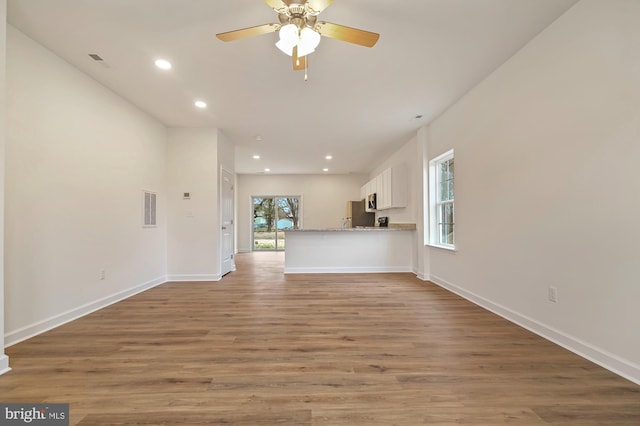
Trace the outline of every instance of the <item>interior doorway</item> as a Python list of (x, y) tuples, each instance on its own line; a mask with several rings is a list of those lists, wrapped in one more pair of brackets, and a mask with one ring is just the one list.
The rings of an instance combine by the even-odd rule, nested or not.
[(252, 240), (252, 246), (254, 251), (281, 251), (285, 249), (285, 230), (290, 229), (299, 229), (300, 225), (300, 213), (301, 209), (300, 196), (254, 196), (252, 199), (253, 213)]
[(235, 270), (235, 264), (234, 255), (235, 251), (234, 236), (234, 184), (233, 175), (224, 169), (222, 172), (221, 191), (221, 276)]

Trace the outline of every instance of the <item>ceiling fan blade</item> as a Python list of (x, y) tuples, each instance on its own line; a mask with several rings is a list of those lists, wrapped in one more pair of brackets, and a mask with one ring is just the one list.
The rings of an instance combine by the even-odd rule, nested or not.
[(285, 6), (285, 5), (282, 0), (264, 0), (267, 5), (273, 9), (277, 11)]
[(377, 42), (380, 36), (379, 34), (328, 22), (319, 22), (316, 27), (317, 31), (323, 36), (368, 47), (373, 47)]
[(293, 70), (297, 71), (306, 69), (307, 60), (306, 56), (302, 57), (298, 57), (297, 55), (298, 47), (294, 45), (292, 57)]
[(240, 39), (261, 35), (277, 31), (280, 27), (280, 24), (270, 23), (257, 26), (221, 33), (217, 34), (216, 37), (221, 40), (226, 42), (233, 41)]
[(307, 4), (308, 3), (311, 9), (312, 9), (316, 12), (321, 12), (333, 3), (334, 0), (308, 0)]

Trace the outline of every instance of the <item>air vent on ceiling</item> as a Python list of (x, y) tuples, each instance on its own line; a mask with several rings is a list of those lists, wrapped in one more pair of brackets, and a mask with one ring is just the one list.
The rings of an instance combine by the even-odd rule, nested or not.
[(91, 59), (105, 68), (110, 68), (110, 66), (100, 55), (93, 53), (92, 54), (88, 54), (88, 55)]

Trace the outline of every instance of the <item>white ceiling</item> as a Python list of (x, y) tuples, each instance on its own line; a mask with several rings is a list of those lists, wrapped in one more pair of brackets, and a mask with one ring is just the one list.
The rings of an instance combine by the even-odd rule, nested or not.
[[(276, 13), (261, 0), (8, 0), (8, 19), (11, 24), (166, 125), (181, 127), (218, 127), (236, 146), (236, 172), (241, 173), (260, 173), (267, 167), (274, 173), (321, 173), (325, 166), (333, 173), (366, 173), (382, 159), (410, 139), (417, 128), (431, 121), (534, 37), (578, 0), (337, 0), (320, 15), (321, 20), (381, 33), (378, 44), (371, 49), (326, 38), (309, 58), (309, 80), (291, 69), (291, 60), (276, 48), (277, 33), (225, 43), (215, 38), (216, 33), (277, 21)], [(167, 58), (174, 64), (171, 71), (161, 71), (152, 64), (156, 58)], [(99, 54), (110, 67), (100, 66), (87, 56), (91, 53)], [(206, 100), (209, 108), (200, 111), (192, 106), (195, 99)], [(324, 157), (330, 153), (335, 159), (327, 161)], [(254, 154), (260, 154), (261, 160), (251, 159)]]

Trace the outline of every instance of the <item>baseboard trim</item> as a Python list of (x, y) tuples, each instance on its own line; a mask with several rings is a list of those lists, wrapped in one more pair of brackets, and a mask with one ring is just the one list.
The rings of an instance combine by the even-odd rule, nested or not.
[(452, 284), (437, 276), (431, 275), (429, 281), (466, 299), (475, 304), (484, 308), (578, 355), (630, 381), (640, 385), (640, 365), (631, 362), (562, 332), (503, 306), (490, 301), (474, 293)]
[(9, 366), (9, 358), (8, 356), (3, 354), (4, 355), (0, 355), (0, 375), (2, 375), (10, 371), (11, 369)]
[(285, 265), (284, 272), (286, 274), (315, 274), (354, 273), (399, 273), (412, 272), (412, 267), (408, 266), (404, 267), (398, 266), (400, 267), (286, 267)]
[(168, 281), (173, 282), (195, 282), (216, 281), (220, 281), (222, 277), (220, 274), (203, 274), (181, 275), (177, 274), (175, 275), (168, 275)]
[(5, 340), (6, 348), (35, 336), (87, 315), (142, 292), (167, 282), (166, 276), (163, 276), (134, 287), (100, 299), (43, 320), (10, 332), (5, 334)]

